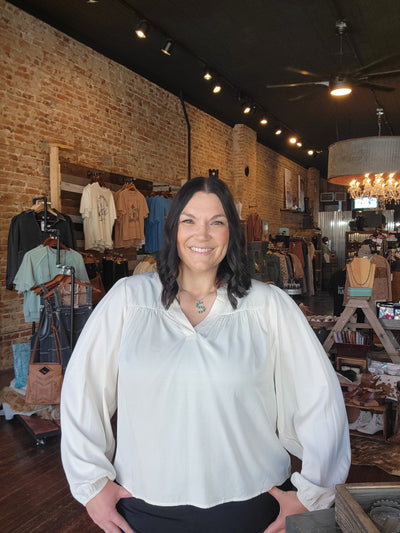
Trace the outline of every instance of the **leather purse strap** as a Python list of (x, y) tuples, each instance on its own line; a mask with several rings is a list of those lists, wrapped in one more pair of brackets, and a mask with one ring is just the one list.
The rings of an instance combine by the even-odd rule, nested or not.
[(54, 337), (57, 356), (58, 362), (60, 364), (62, 363), (61, 354), (61, 349), (60, 344), (59, 333), (54, 323), (53, 311), (51, 306), (47, 301), (42, 311), (40, 320), (39, 325), (37, 331), (35, 342), (31, 355), (30, 364), (34, 363), (34, 358), (36, 354), (38, 346), (40, 335), (43, 325), (46, 312), (50, 312), (51, 316), (51, 324)]

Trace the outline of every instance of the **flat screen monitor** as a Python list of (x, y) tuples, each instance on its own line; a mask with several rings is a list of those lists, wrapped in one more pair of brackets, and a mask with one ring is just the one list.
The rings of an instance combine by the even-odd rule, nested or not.
[(374, 209), (378, 208), (378, 200), (376, 197), (370, 198), (372, 197), (361, 197), (363, 198), (358, 198), (354, 199), (354, 209)]

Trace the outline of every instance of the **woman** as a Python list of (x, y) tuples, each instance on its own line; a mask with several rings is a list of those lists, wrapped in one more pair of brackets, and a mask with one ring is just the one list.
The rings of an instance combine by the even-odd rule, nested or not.
[[(158, 271), (120, 280), (94, 311), (81, 335), (66, 372), (62, 396), (62, 460), (74, 497), (85, 505), (90, 516), (106, 533), (189, 533), (284, 533), (286, 515), (329, 507), (333, 502), (335, 484), (345, 482), (350, 462), (348, 427), (340, 386), (328, 358), (297, 305), (279, 288), (249, 279), (244, 252), (244, 238), (232, 196), (220, 179), (199, 177), (187, 182), (178, 192), (167, 216), (164, 247), (158, 259)], [(291, 474), (289, 452), (303, 459), (302, 471)], [(110, 419), (118, 407), (116, 457)]]

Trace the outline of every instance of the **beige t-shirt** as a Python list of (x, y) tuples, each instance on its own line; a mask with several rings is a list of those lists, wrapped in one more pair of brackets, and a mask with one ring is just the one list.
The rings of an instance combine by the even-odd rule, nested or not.
[(116, 215), (115, 205), (112, 190), (101, 186), (96, 182), (86, 186), (83, 191), (80, 206), (80, 212), (83, 219), (83, 223), (85, 239), (85, 250), (89, 249), (101, 251), (113, 248), (112, 231)]
[(117, 194), (115, 199), (116, 203), (118, 231), (115, 232), (115, 247), (128, 247), (133, 244), (139, 246), (144, 243), (145, 239), (144, 228), (144, 220), (148, 215), (149, 211), (145, 197), (138, 190), (124, 189)]

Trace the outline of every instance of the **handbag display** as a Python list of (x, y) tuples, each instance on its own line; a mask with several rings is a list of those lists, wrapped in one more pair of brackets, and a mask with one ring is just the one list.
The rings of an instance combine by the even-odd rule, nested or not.
[(38, 332), (32, 352), (29, 367), (26, 389), (26, 404), (40, 405), (59, 404), (63, 379), (60, 343), (57, 329), (54, 324), (53, 314), (51, 312), (51, 325), (55, 341), (57, 357), (57, 362), (49, 362), (37, 361), (38, 345), (40, 333), (46, 313), (46, 309), (43, 309)]

